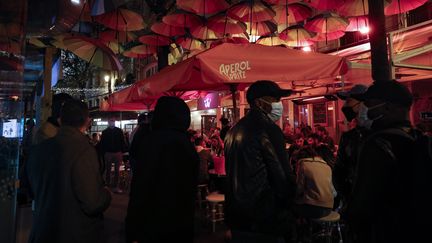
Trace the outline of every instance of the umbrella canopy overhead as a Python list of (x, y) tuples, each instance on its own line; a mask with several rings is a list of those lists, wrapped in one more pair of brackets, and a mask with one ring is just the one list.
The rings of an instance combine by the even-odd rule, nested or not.
[(393, 0), (390, 4), (385, 7), (385, 15), (391, 15), (404, 13), (417, 8), (429, 1), (427, 0)]
[(218, 1), (210, 0), (177, 0), (177, 6), (182, 9), (201, 15), (209, 15), (217, 13), (226, 10), (229, 6), (229, 4), (224, 0), (216, 0)]
[(116, 41), (120, 43), (124, 43), (132, 41), (136, 39), (136, 38), (135, 34), (131, 32), (122, 31), (108, 30), (107, 30), (100, 33), (99, 36), (100, 39), (107, 42), (112, 41)]
[(112, 50), (105, 45), (101, 42), (97, 40), (83, 36), (73, 36), (69, 37), (64, 37), (63, 42), (65, 49), (70, 51), (79, 57), (97, 66), (107, 70), (121, 70), (122, 67), (119, 61), (116, 57)]
[(351, 32), (354, 31), (360, 31), (367, 30), (368, 27), (369, 29), (368, 18), (367, 16), (357, 16), (355, 17), (350, 17), (349, 20), (349, 24), (345, 31)]
[(214, 31), (207, 26), (205, 25), (200, 26), (192, 27), (190, 31), (192, 36), (198, 39), (205, 40), (207, 40), (218, 39), (222, 37), (222, 35)]
[(209, 28), (210, 29), (217, 33), (224, 34), (222, 35), (229, 34), (240, 34), (245, 32), (246, 30), (246, 25), (243, 23), (237, 20), (235, 20), (229, 17), (225, 14), (221, 15), (216, 15), (209, 18), (207, 24)]
[(97, 22), (105, 26), (115, 30), (128, 31), (135, 31), (140, 30), (145, 28), (145, 24), (141, 15), (137, 13), (127, 9), (120, 8), (113, 11), (96, 16), (94, 18)]
[(310, 5), (311, 6), (319, 10), (334, 10), (340, 7), (344, 2), (344, 0), (310, 0), (308, 1)]
[(139, 36), (139, 41), (143, 43), (148, 45), (161, 46), (166, 46), (171, 44), (171, 39), (167, 37), (158, 35), (145, 35), (140, 37)]
[(235, 19), (245, 22), (258, 22), (270, 20), (275, 16), (275, 12), (271, 8), (266, 6), (260, 1), (245, 1), (232, 6), (227, 12), (228, 16)]
[(276, 5), (272, 6), (272, 7), (276, 14), (274, 18), (277, 24), (284, 23), (288, 25), (293, 23), (297, 23), (303, 21), (308, 18), (312, 16), (312, 9), (308, 6), (304, 4), (298, 3), (293, 3), (295, 4), (283, 5)]
[(177, 27), (186, 28), (191, 28), (202, 25), (204, 23), (203, 22), (200, 17), (196, 15), (191, 13), (178, 11), (178, 12), (169, 15), (163, 16), (162, 21), (166, 24)]
[(144, 80), (139, 81), (122, 92), (122, 99), (116, 99), (114, 95), (110, 97), (110, 104), (136, 103), (146, 98), (156, 96), (169, 90), (174, 91), (203, 90), (229, 90), (231, 84), (238, 84), (241, 90), (257, 80), (267, 79), (279, 82), (290, 82), (296, 80), (314, 80), (334, 77), (343, 74), (347, 71), (347, 62), (341, 57), (315, 53), (307, 53), (282, 47), (272, 47), (253, 44), (237, 44), (225, 43), (198, 54), (177, 64), (165, 68), (160, 72)]
[(319, 15), (316, 16), (305, 24), (305, 28), (310, 31), (321, 33), (328, 33), (338, 31), (344, 31), (347, 27), (349, 24), (348, 20), (337, 15), (338, 14), (330, 13), (327, 13)]
[(176, 36), (183, 35), (186, 33), (184, 28), (172, 26), (162, 22), (157, 22), (159, 23), (156, 23), (151, 26), (151, 30), (156, 33), (164, 36), (171, 37)]

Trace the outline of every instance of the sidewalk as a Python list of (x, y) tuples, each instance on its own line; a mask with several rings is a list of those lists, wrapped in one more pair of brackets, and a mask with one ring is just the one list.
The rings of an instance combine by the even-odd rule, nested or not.
[[(107, 238), (107, 243), (125, 243), (124, 234), (125, 234), (124, 223), (128, 202), (128, 194), (113, 194), (113, 199), (109, 208), (105, 213), (105, 232), (104, 234)], [(195, 234), (195, 243), (224, 243), (224, 233), (226, 228), (223, 223), (218, 223), (215, 234), (211, 232), (211, 225), (205, 221), (202, 212), (197, 211), (196, 215)], [(31, 227), (31, 220), (32, 216), (30, 207), (22, 207), (17, 209), (17, 238), (16, 243), (27, 243), (27, 242)]]

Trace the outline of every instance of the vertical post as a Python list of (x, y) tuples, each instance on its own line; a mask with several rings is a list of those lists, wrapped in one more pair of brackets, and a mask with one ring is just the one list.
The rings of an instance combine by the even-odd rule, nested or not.
[(169, 46), (162, 46), (158, 48), (158, 54), (157, 52), (158, 60), (158, 71), (162, 70), (164, 67), (168, 66), (168, 62)]
[(393, 80), (397, 79), (396, 78), (395, 70), (395, 66), (393, 64), (393, 34), (391, 33), (389, 33), (388, 37), (389, 51), (389, 55), (390, 73), (390, 78)]
[(230, 89), (232, 97), (233, 107), (234, 122), (237, 122), (238, 121), (237, 106), (236, 96), (237, 86), (239, 85), (235, 84), (230, 84)]
[(51, 88), (52, 76), (52, 69), (53, 57), (55, 50), (55, 48), (51, 47), (47, 47), (45, 50), (44, 63), (43, 85), (44, 92), (42, 98), (41, 115), (40, 119), (42, 120), (40, 121), (46, 121), (51, 114), (52, 96)]
[(239, 91), (239, 119), (243, 117), (244, 117), (245, 113), (245, 91)]
[(387, 44), (385, 23), (384, 6), (384, 1), (368, 0), (369, 6), (369, 22), (371, 30), (370, 31), (371, 58), (372, 70), (372, 77), (375, 82), (379, 82), (389, 80), (390, 76), (390, 67), (388, 59)]

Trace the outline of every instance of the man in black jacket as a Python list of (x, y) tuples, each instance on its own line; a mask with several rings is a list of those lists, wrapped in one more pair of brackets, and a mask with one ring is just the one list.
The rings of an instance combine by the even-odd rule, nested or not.
[(228, 133), (225, 139), (225, 153), (228, 183), (226, 198), (226, 221), (232, 232), (232, 242), (285, 242), (284, 238), (292, 225), (292, 217), (289, 212), (295, 195), (295, 183), (285, 150), (285, 142), (282, 130), (274, 123), (282, 116), (282, 105), (280, 101), (281, 97), (290, 95), (291, 90), (283, 90), (275, 83), (271, 81), (257, 81), (248, 88), (247, 95), (247, 100), (251, 108), (250, 112), (235, 125)]
[(110, 193), (104, 186), (95, 149), (89, 142), (84, 133), (90, 121), (86, 104), (76, 100), (69, 100), (64, 103), (60, 116), (61, 126), (56, 136), (45, 140), (32, 149), (27, 168), (30, 185), (34, 196), (34, 207), (32, 229), (29, 242), (34, 243), (60, 242), (65, 243), (92, 243), (105, 242), (103, 235), (103, 213), (109, 206), (111, 199)]

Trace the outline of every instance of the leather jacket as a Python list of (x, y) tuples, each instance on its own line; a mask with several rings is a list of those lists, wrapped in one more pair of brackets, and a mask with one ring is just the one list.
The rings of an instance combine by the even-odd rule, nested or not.
[(252, 109), (249, 113), (236, 124), (228, 133), (225, 139), (225, 154), (227, 174), (227, 184), (225, 212), (226, 223), (233, 229), (237, 230), (277, 234), (283, 234), (288, 227), (286, 225), (291, 218), (289, 210), (295, 196), (295, 180), (287, 158), (283, 133), (279, 127), (267, 117), (265, 113), (256, 109)]

